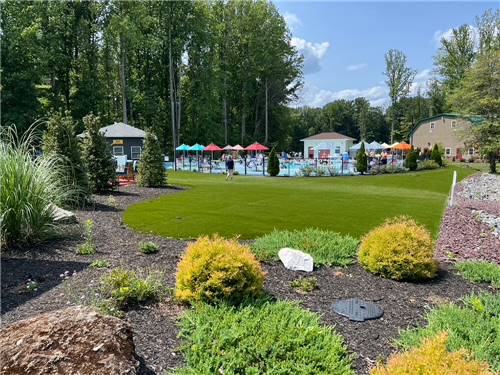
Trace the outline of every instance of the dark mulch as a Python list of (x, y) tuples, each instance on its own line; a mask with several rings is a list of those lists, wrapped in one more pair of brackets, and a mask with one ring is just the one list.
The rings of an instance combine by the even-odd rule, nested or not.
[[(81, 228), (86, 219), (94, 219), (97, 254), (88, 257), (78, 255), (75, 248), (83, 242), (83, 237), (74, 235), (2, 253), (1, 294), (2, 324), (8, 324), (44, 312), (53, 310), (77, 303), (90, 304), (100, 279), (108, 270), (99, 270), (88, 267), (93, 260), (106, 259), (113, 267), (124, 267), (145, 270), (157, 270), (163, 272), (166, 284), (174, 287), (176, 266), (187, 242), (136, 233), (123, 224), (122, 215), (125, 208), (132, 204), (167, 194), (175, 193), (175, 189), (144, 189), (136, 187), (128, 187), (108, 195), (95, 196), (96, 205), (76, 212)], [(335, 325), (337, 331), (344, 336), (349, 349), (358, 356), (355, 363), (358, 373), (365, 374), (376, 359), (385, 357), (393, 351), (392, 340), (398, 336), (398, 330), (421, 325), (429, 308), (438, 303), (457, 300), (479, 287), (470, 285), (463, 279), (449, 271), (444, 270), (438, 280), (422, 284), (400, 283), (382, 279), (369, 274), (358, 266), (352, 266), (345, 269), (324, 267), (310, 274), (318, 279), (319, 289), (305, 295), (300, 294), (290, 287), (290, 281), (304, 274), (287, 270), (278, 263), (263, 265), (267, 273), (266, 288), (271, 295), (279, 299), (302, 301), (304, 307), (321, 314), (324, 324)], [(162, 374), (166, 370), (181, 366), (184, 362), (182, 355), (178, 352), (179, 345), (177, 319), (184, 309), (171, 301), (167, 301), (161, 304), (146, 306), (127, 312), (125, 318), (133, 327), (136, 350), (140, 360), (142, 374)], [(362, 323), (353, 322), (332, 312), (331, 304), (339, 299), (353, 297), (374, 301), (384, 309), (385, 313), (381, 319)], [(160, 246), (159, 254), (145, 255), (138, 251), (138, 244), (144, 241), (152, 241)], [(36, 292), (24, 293), (28, 279), (35, 280), (41, 285)]]

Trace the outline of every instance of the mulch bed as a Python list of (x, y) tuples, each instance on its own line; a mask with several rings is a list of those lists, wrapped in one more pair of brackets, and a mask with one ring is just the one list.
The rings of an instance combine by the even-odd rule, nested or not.
[[(7, 324), (38, 314), (78, 303), (90, 303), (101, 278), (108, 270), (88, 267), (93, 260), (106, 259), (113, 267), (123, 267), (145, 270), (158, 270), (163, 272), (168, 286), (174, 287), (176, 266), (186, 246), (186, 242), (137, 233), (127, 228), (122, 221), (123, 211), (131, 204), (169, 194), (176, 193), (176, 189), (146, 189), (130, 185), (108, 195), (95, 195), (96, 204), (87, 210), (75, 211), (82, 229), (86, 219), (94, 219), (97, 254), (88, 257), (76, 254), (76, 247), (84, 242), (80, 234), (75, 236), (75, 225), (67, 231), (73, 235), (14, 250), (4, 251), (2, 255), (1, 292), (2, 324)], [(429, 308), (440, 303), (459, 300), (463, 296), (483, 287), (470, 284), (444, 266), (439, 279), (428, 283), (403, 283), (382, 279), (367, 273), (357, 265), (346, 268), (321, 268), (306, 276), (316, 276), (320, 288), (306, 295), (296, 292), (290, 285), (291, 281), (306, 274), (286, 270), (280, 263), (264, 264), (267, 291), (277, 299), (300, 301), (304, 307), (321, 314), (324, 324), (332, 325), (343, 336), (350, 350), (356, 354), (355, 367), (358, 374), (366, 374), (371, 366), (377, 359), (387, 357), (394, 349), (390, 344), (398, 335), (398, 330), (421, 325)], [(161, 304), (146, 306), (127, 312), (125, 319), (132, 325), (137, 354), (140, 358), (142, 374), (162, 374), (167, 370), (182, 366), (184, 359), (177, 349), (181, 343), (178, 337), (177, 319), (184, 309), (172, 301), (167, 301)], [(384, 316), (380, 319), (361, 323), (351, 321), (334, 313), (331, 309), (331, 304), (339, 299), (356, 297), (375, 302), (384, 309)], [(139, 253), (138, 244), (144, 241), (153, 241), (161, 247), (159, 253), (151, 255)], [(37, 291), (28, 293), (24, 292), (28, 279), (37, 281), (40, 285)], [(68, 270), (69, 277), (61, 277)]]

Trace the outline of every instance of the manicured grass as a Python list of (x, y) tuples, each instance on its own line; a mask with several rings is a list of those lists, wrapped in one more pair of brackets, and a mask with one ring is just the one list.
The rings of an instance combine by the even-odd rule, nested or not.
[(427, 318), (427, 327), (404, 331), (397, 342), (398, 346), (404, 349), (420, 346), (424, 339), (432, 337), (441, 332), (445, 331), (449, 333), (448, 350), (453, 351), (465, 349), (471, 352), (477, 360), (488, 362), (494, 371), (500, 371), (500, 295), (484, 293), (479, 295), (469, 297), (464, 300), (465, 306), (461, 307), (451, 304), (442, 306), (432, 311)]
[(181, 322), (180, 336), (185, 340), (182, 348), (188, 365), (175, 374), (302, 374), (306, 375), (321, 374), (354, 375), (349, 357), (341, 336), (337, 335), (332, 328), (321, 326), (318, 315), (302, 309), (294, 304), (283, 302), (247, 306), (239, 309), (225, 305), (219, 307), (200, 305), (193, 310), (185, 314)]
[(276, 229), (302, 229), (313, 226), (359, 237), (389, 217), (405, 214), (413, 217), (428, 228), (435, 235), (438, 229), (452, 180), (453, 169), (457, 170), (460, 179), (476, 171), (457, 167), (423, 172), (394, 175), (324, 178), (269, 178), (236, 176), (233, 181), (227, 182), (223, 175), (214, 175), (180, 172), (169, 173), (169, 183), (186, 187), (187, 191), (169, 195), (130, 207), (124, 216), (125, 223), (139, 231), (177, 238), (195, 238), (201, 235), (217, 233), (226, 237), (238, 236), (243, 239), (252, 239)]
[(469, 261), (457, 264), (456, 267), (459, 272), (461, 276), (470, 281), (476, 283), (487, 283), (491, 284), (495, 288), (500, 288), (500, 266), (493, 263), (481, 261)]
[(331, 231), (308, 228), (309, 229), (290, 231), (282, 230), (280, 231), (276, 230), (257, 239), (251, 248), (258, 259), (263, 261), (278, 260), (278, 253), (281, 248), (287, 247), (301, 250), (311, 255), (316, 266), (324, 265), (347, 266), (354, 262), (359, 241), (351, 236), (339, 234)]

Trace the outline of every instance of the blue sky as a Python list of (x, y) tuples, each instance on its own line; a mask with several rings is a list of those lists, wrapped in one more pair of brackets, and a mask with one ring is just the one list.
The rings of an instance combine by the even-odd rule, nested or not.
[(276, 5), (287, 21), (292, 31), (292, 43), (305, 55), (305, 85), (300, 95), (302, 99), (293, 105), (321, 106), (333, 100), (341, 98), (352, 99), (358, 96), (365, 96), (375, 105), (387, 105), (387, 91), (384, 80), (384, 53), (392, 48), (401, 49), (407, 56), (411, 67), (417, 70), (413, 93), (419, 86), (425, 91), (426, 83), (433, 73), (433, 58), (438, 48), (440, 38), (448, 36), (452, 28), (465, 24), (475, 25), (475, 16), (480, 15), (487, 9), (498, 9), (499, 2), (448, 2), (379, 2), (285, 1), (276, 1)]

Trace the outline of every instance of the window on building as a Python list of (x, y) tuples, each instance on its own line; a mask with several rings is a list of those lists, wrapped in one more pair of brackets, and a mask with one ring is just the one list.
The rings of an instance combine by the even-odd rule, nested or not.
[(124, 155), (124, 147), (122, 146), (113, 146), (112, 152), (113, 150), (113, 155), (120, 156), (120, 155)]
[(445, 148), (445, 155), (447, 156), (451, 156), (451, 148)]
[(142, 150), (140, 146), (131, 146), (131, 159), (140, 159), (141, 154)]
[(474, 148), (469, 148), (468, 150), (468, 154), (472, 156), (472, 154), (473, 156), (475, 152)]
[(337, 146), (335, 149), (335, 154), (340, 154), (340, 146)]
[(452, 129), (456, 128), (457, 124), (457, 122), (455, 121), (451, 121), (451, 127)]
[(430, 124), (430, 129), (434, 129), (435, 128), (435, 124), (436, 123), (432, 122)]

